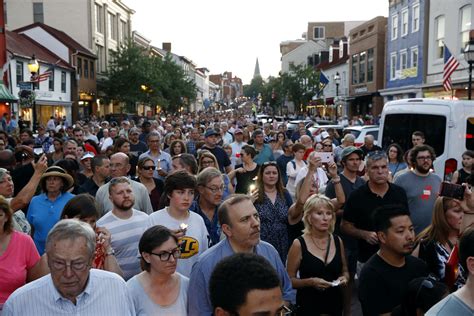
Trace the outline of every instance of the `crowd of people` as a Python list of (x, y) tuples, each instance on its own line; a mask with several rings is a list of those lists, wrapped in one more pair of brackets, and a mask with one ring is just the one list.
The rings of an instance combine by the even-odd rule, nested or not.
[(361, 147), (355, 147), (353, 134), (339, 135), (335, 128), (321, 129), (312, 134), (301, 124), (294, 131), (277, 122), (261, 124), (237, 112), (220, 114), (200, 113), (169, 115), (153, 120), (109, 122), (91, 117), (89, 121), (57, 125), (53, 117), (35, 133), (27, 129), (0, 132), (0, 261), (0, 315), (61, 315), (65, 314), (162, 315), (356, 315), (359, 304), (363, 315), (474, 315), (474, 196), (471, 192), (474, 151), (462, 153), (462, 167), (454, 173), (451, 182), (463, 185), (464, 195), (457, 198), (440, 195), (441, 178), (432, 171), (436, 154), (421, 131), (412, 131), (412, 147), (406, 152), (395, 142), (383, 151), (369, 134)]

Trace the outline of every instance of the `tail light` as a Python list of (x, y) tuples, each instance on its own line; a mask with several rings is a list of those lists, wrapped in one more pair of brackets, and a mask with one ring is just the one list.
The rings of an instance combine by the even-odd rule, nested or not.
[(457, 160), (453, 158), (452, 158), (445, 160), (444, 175), (444, 179), (445, 181), (449, 181), (451, 180), (454, 173), (457, 169)]

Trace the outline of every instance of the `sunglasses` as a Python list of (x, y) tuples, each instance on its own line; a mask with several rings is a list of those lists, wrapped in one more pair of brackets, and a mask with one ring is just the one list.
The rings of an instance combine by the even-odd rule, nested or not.
[(276, 161), (266, 161), (268, 162), (264, 162), (263, 165), (263, 166), (274, 165), (275, 165), (276, 167), (277, 163)]
[(149, 170), (147, 171), (151, 170), (154, 170), (155, 168), (154, 164), (153, 166), (143, 166), (142, 169), (145, 170)]

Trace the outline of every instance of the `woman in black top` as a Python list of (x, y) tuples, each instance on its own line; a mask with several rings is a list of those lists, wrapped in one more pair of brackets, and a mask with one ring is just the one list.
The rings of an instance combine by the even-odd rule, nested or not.
[(462, 155), (462, 168), (454, 172), (451, 182), (454, 183), (458, 184), (467, 183), (467, 178), (471, 175), (472, 171), (472, 166), (474, 162), (474, 151), (470, 150), (466, 150)]
[(141, 183), (147, 188), (151, 203), (154, 211), (158, 210), (160, 206), (160, 199), (162, 195), (164, 188), (164, 184), (162, 180), (153, 177), (153, 173), (156, 167), (154, 161), (149, 157), (142, 157), (138, 162), (137, 169), (138, 169), (136, 181)]
[(241, 150), (240, 155), (243, 164), (236, 165), (234, 170), (229, 173), (229, 177), (231, 182), (236, 179), (235, 193), (248, 194), (250, 185), (255, 185), (257, 174), (258, 176), (259, 167), (253, 160), (257, 153), (256, 152), (255, 148), (249, 145), (244, 145)]

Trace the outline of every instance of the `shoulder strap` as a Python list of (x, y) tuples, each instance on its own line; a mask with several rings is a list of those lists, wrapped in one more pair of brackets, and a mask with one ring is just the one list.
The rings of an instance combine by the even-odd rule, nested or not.
[(292, 165), (295, 170), (296, 168), (296, 162), (293, 160), (291, 160)]
[(327, 263), (328, 256), (330, 251), (331, 239), (331, 234), (328, 234), (328, 239), (326, 252), (324, 260), (324, 265), (328, 264)]
[(303, 236), (298, 236), (297, 239), (300, 243), (301, 244), (302, 252), (303, 253), (307, 252), (307, 246)]

